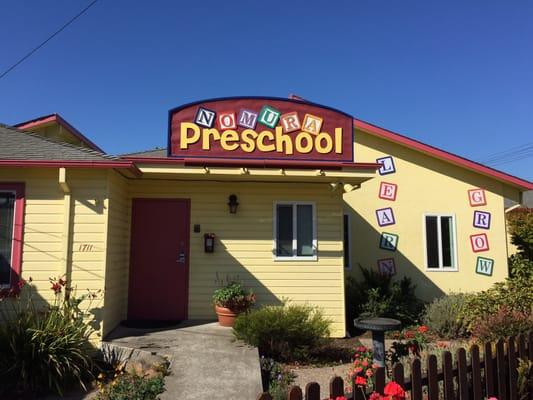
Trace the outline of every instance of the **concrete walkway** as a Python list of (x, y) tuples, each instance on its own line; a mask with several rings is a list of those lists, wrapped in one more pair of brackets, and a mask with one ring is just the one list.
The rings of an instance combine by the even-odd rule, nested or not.
[(166, 392), (161, 396), (161, 400), (179, 400), (232, 399), (255, 399), (262, 389), (258, 350), (234, 340), (231, 328), (220, 327), (218, 323), (189, 321), (173, 327), (162, 330), (153, 330), (119, 327), (112, 332), (106, 340), (106, 345), (118, 350), (139, 349), (168, 357), (170, 362), (170, 375), (165, 378)]

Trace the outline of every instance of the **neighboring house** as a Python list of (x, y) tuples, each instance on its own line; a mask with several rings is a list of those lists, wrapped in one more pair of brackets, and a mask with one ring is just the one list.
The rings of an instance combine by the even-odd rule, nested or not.
[(332, 321), (333, 336), (345, 335), (344, 275), (358, 273), (358, 265), (412, 278), (426, 300), (452, 290), (482, 290), (507, 276), (507, 256), (503, 198), (519, 201), (521, 192), (533, 189), (533, 184), (353, 118), (334, 109), (299, 100), (257, 97), (208, 100), (170, 110), (168, 148), (113, 157), (105, 154), (58, 115), (40, 118), (14, 128), (0, 125), (0, 283), (5, 289), (31, 276), (43, 301), (53, 300), (48, 278), (64, 275), (79, 290), (103, 290), (103, 298), (94, 316), (104, 337), (122, 320), (170, 320), (214, 318), (211, 294), (224, 280), (238, 278), (257, 293), (259, 304), (279, 304), (284, 298), (318, 305)]

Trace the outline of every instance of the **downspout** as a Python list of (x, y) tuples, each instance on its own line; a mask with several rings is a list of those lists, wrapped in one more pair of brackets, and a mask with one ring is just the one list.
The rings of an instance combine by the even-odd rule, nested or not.
[[(64, 211), (62, 243), (62, 248), (61, 269), (60, 276), (65, 278), (67, 282), (67, 286), (66, 289), (70, 287), (70, 270), (69, 266), (70, 256), (70, 233), (71, 211), (71, 191), (66, 178), (66, 168), (62, 167), (59, 170), (59, 177), (58, 182), (64, 194)], [(69, 291), (65, 290), (65, 295), (67, 295)]]

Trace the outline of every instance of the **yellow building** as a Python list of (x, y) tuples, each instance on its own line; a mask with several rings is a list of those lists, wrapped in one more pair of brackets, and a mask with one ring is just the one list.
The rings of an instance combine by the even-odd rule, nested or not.
[(102, 290), (103, 297), (94, 312), (99, 334), (105, 336), (123, 320), (213, 319), (212, 292), (224, 281), (237, 278), (256, 292), (259, 304), (277, 304), (285, 298), (320, 306), (331, 320), (333, 336), (345, 335), (344, 279), (347, 274), (357, 273), (359, 265), (414, 279), (421, 297), (428, 299), (450, 291), (482, 290), (507, 276), (507, 254), (503, 198), (519, 201), (521, 192), (533, 188), (533, 184), (360, 121), (339, 111), (300, 100), (256, 97), (217, 99), (194, 103), (169, 111), (168, 148), (115, 157), (102, 153), (99, 148), (59, 116), (48, 116), (10, 127), (0, 125), (0, 284), (5, 290), (16, 286), (20, 277), (32, 279), (43, 302), (53, 300), (48, 277), (64, 276), (79, 290)]

